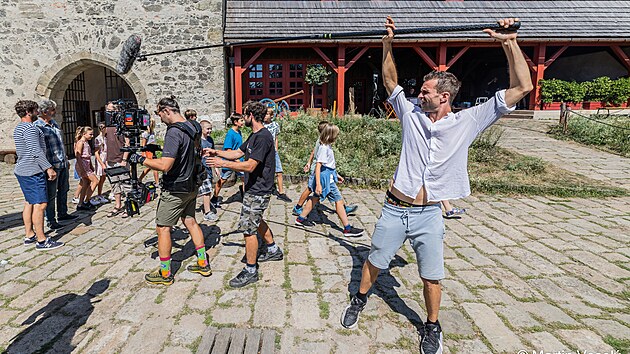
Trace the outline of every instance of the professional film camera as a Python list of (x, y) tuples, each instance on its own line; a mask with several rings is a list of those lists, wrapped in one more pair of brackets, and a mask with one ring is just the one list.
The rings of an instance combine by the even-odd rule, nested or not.
[[(122, 135), (128, 143), (119, 150), (133, 154), (139, 151), (149, 151), (154, 154), (162, 149), (157, 144), (148, 144), (143, 147), (140, 146), (140, 135), (149, 128), (151, 116), (147, 110), (138, 107), (133, 101), (123, 100), (114, 101), (115, 106), (115, 110), (105, 111), (105, 125), (108, 127), (116, 127), (116, 135)], [(121, 166), (105, 169), (110, 183), (114, 183), (121, 182), (130, 184), (132, 188), (126, 193), (125, 208), (128, 216), (139, 214), (141, 205), (156, 198), (156, 187), (154, 183), (150, 182), (143, 184), (138, 181), (137, 174), (137, 167), (135, 163), (130, 163), (130, 169)]]

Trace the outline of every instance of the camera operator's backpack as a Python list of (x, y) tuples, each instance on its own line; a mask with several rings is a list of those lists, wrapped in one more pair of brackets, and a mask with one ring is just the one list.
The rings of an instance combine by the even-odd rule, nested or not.
[(195, 128), (194, 130), (187, 124), (183, 122), (172, 123), (167, 129), (176, 128), (182, 131), (193, 141), (194, 145), (192, 152), (186, 159), (186, 164), (191, 165), (192, 163), (191, 175), (183, 176), (178, 176), (175, 181), (168, 181), (163, 178), (163, 188), (171, 192), (189, 193), (197, 190), (202, 184), (207, 177), (207, 173), (205, 168), (202, 163), (201, 132), (202, 129), (199, 123), (195, 121), (189, 120)]

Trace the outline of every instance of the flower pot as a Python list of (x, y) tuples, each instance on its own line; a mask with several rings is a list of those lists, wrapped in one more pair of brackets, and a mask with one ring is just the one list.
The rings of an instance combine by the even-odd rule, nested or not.
[(543, 106), (543, 110), (560, 110), (561, 106), (561, 102), (552, 102), (550, 103), (544, 103)]
[(322, 111), (322, 109), (320, 108), (307, 108), (307, 114), (311, 116), (316, 116), (321, 115)]
[(583, 109), (588, 110), (592, 110), (600, 108), (604, 106), (602, 102), (594, 101), (586, 101), (584, 102), (583, 103)]

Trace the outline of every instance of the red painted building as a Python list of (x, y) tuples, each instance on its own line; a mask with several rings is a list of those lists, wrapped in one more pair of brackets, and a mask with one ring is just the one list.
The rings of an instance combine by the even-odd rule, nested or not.
[[(492, 23), (497, 19), (509, 16), (521, 18), (522, 24), (518, 39), (529, 64), (533, 82), (549, 78), (584, 81), (600, 76), (627, 76), (630, 71), (630, 2), (624, 1), (227, 1), (224, 25), (224, 41), (231, 42), (267, 38), (382, 29), (385, 17), (392, 15), (399, 29), (440, 25)], [(331, 108), (336, 100), (338, 115), (347, 112), (350, 91), (357, 113), (367, 113), (373, 108), (378, 108), (386, 96), (380, 80), (381, 43), (378, 37), (336, 40), (312, 40), (229, 47), (227, 53), (230, 60), (230, 109), (240, 111), (243, 102), (249, 99), (276, 98), (302, 90), (306, 92), (287, 100), (292, 109), (305, 108), (310, 104), (309, 87), (304, 81), (306, 66), (312, 63), (325, 64), (334, 75), (328, 84), (315, 88), (315, 107)], [(417, 94), (424, 75), (432, 70), (450, 70), (464, 83), (455, 101), (455, 105), (473, 104), (476, 98), (489, 96), (497, 90), (508, 86), (507, 62), (500, 45), (480, 31), (470, 32), (419, 34), (397, 36), (394, 43), (394, 52), (399, 73), (399, 82), (410, 96)], [(535, 91), (518, 105), (524, 109), (539, 109), (539, 90)]]

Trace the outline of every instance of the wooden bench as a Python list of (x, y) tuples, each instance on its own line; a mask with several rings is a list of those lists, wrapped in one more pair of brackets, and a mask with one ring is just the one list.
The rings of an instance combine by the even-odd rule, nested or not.
[(617, 111), (629, 109), (628, 107), (601, 107), (597, 109), (597, 115), (600, 115), (600, 111), (606, 111), (608, 116), (609, 115), (611, 110), (616, 111)]
[(201, 354), (273, 354), (275, 350), (276, 331), (267, 329), (262, 330), (258, 329), (225, 328), (208, 327), (204, 332), (196, 353)]

